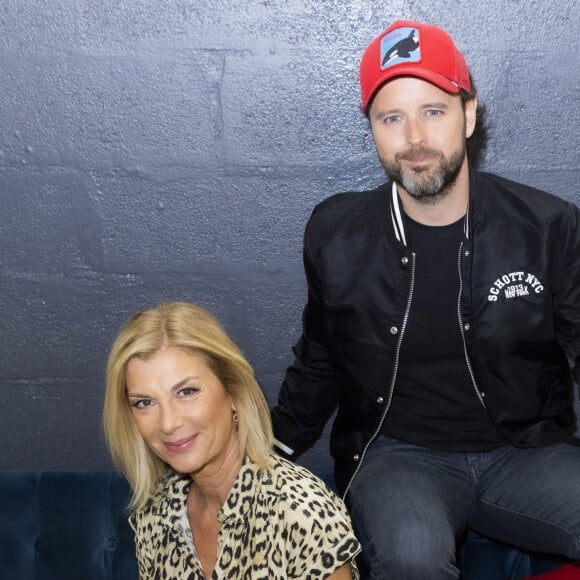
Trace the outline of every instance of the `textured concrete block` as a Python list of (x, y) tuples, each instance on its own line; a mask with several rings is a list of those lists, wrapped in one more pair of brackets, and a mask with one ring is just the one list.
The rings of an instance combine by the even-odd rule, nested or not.
[(12, 57), (12, 66), (7, 68), (0, 109), (4, 121), (0, 128), (0, 148), (3, 152), (1, 163), (18, 166), (26, 164), (59, 165), (87, 168), (128, 166), (135, 168), (182, 162), (195, 166), (214, 164), (220, 152), (218, 128), (220, 115), (219, 94), (215, 78), (221, 67), (221, 57), (208, 53), (183, 54), (173, 53), (165, 58), (147, 52), (141, 56), (102, 56), (80, 55), (64, 58), (57, 55), (53, 59)]
[(42, 272), (56, 274), (87, 267), (90, 258), (84, 250), (92, 251), (94, 217), (86, 208), (87, 186), (82, 175), (73, 169), (43, 169), (19, 166), (0, 171), (0, 244), (0, 276), (10, 273), (35, 274)]

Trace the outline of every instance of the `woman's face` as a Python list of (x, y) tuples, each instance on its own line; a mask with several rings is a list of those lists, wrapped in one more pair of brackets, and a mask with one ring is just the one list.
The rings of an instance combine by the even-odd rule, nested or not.
[(203, 356), (174, 347), (170, 347), (145, 360), (134, 358), (129, 361), (126, 372), (127, 396), (137, 428), (146, 443), (153, 452), (176, 471), (196, 476), (217, 473), (230, 462), (235, 463), (239, 455), (238, 442), (232, 416), (235, 407), (232, 399), (221, 383), (208, 366)]

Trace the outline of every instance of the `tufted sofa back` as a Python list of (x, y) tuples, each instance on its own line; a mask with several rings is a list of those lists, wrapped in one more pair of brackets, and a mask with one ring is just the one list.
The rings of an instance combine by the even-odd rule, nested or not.
[(1, 471), (0, 476), (0, 580), (137, 580), (138, 575), (133, 535), (124, 512), (129, 495), (129, 485), (115, 471)]

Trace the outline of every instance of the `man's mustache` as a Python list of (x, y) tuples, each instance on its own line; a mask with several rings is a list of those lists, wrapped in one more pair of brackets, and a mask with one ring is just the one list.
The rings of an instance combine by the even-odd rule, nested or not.
[(436, 150), (424, 147), (415, 148), (395, 155), (396, 160), (405, 160), (412, 161), (416, 159), (425, 158), (442, 158), (442, 153)]

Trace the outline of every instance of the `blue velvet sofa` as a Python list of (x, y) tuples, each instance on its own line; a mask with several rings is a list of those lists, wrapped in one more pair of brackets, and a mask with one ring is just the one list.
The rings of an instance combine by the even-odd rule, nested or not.
[[(113, 471), (0, 471), (0, 580), (137, 580), (137, 569), (132, 532), (127, 522), (125, 508), (129, 494), (127, 482)], [(553, 569), (562, 564), (556, 560), (529, 555), (471, 534), (461, 548), (463, 580), (515, 580)]]
[(138, 580), (133, 534), (124, 512), (129, 494), (128, 484), (115, 471), (2, 471), (0, 475), (0, 580)]

